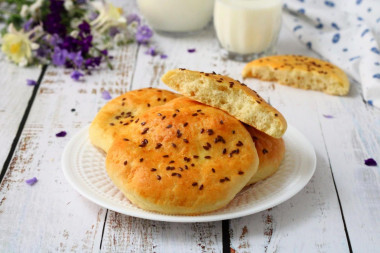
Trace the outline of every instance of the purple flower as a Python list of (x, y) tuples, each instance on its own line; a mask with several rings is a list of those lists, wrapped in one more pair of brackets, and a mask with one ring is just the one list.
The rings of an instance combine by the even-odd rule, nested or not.
[(160, 57), (161, 59), (165, 59), (169, 57), (165, 54), (161, 54)]
[(25, 181), (27, 184), (32, 186), (33, 185), (38, 181), (36, 177), (33, 177), (33, 178), (25, 180)]
[(82, 73), (77, 70), (74, 70), (71, 74), (71, 78), (75, 80), (75, 81), (79, 81), (80, 77), (84, 76)]
[(86, 0), (77, 0), (75, 1), (79, 4), (85, 4), (86, 2)]
[(129, 14), (127, 17), (127, 24), (132, 24), (130, 23), (136, 22), (139, 26), (141, 21), (141, 20), (139, 16), (136, 14)]
[(35, 86), (37, 83), (35, 80), (27, 79), (27, 85), (31, 86)]
[(109, 30), (109, 34), (112, 38), (113, 37), (117, 34), (121, 32), (115, 27), (111, 27)]
[(327, 118), (331, 119), (329, 118), (334, 118), (334, 116), (330, 115), (323, 114), (323, 117)]
[(101, 62), (101, 57), (91, 57), (93, 58), (89, 58), (85, 60), (85, 66), (86, 68), (99, 66)]
[(155, 49), (155, 47), (151, 46), (153, 47), (148, 48), (148, 50), (144, 53), (152, 56), (155, 56), (157, 53)]
[(34, 20), (32, 18), (30, 19), (26, 22), (24, 23), (23, 28), (25, 32), (30, 31), (33, 27)]
[(194, 48), (186, 50), (190, 53), (192, 53), (196, 52), (196, 49)]
[(64, 1), (51, 0), (50, 2), (49, 0), (49, 7), (50, 11), (43, 20), (43, 30), (50, 34), (57, 34), (61, 36), (65, 36), (66, 34), (66, 27), (64, 23), (63, 25), (62, 18), (67, 16), (67, 12), (65, 8), (64, 7)]
[(106, 49), (102, 50), (99, 52), (103, 55), (107, 56), (108, 54), (108, 50)]
[(48, 41), (53, 47), (55, 47), (62, 43), (63, 41), (61, 37), (60, 38), (58, 34), (53, 34)]
[(153, 36), (153, 31), (146, 25), (145, 25), (138, 27), (138, 28), (136, 32), (136, 39), (138, 43), (147, 43), (149, 39)]
[(370, 159), (367, 159), (363, 162), (365, 162), (365, 165), (370, 166), (377, 166), (377, 162), (372, 158), (368, 158)]
[(65, 49), (61, 50), (59, 47), (55, 47), (54, 50), (53, 57), (52, 55), (52, 60), (53, 64), (57, 66), (61, 66), (65, 64), (66, 60), (66, 58), (68, 55), (68, 51)]
[(89, 24), (85, 21), (83, 21), (78, 27), (80, 31), (80, 33), (89, 34), (91, 33), (91, 29)]
[(68, 134), (67, 133), (66, 131), (60, 131), (62, 132), (58, 132), (56, 135), (56, 137), (64, 137)]
[(112, 98), (109, 92), (107, 91), (103, 91), (102, 94), (102, 98), (106, 100), (108, 100)]
[(70, 53), (68, 56), (69, 59), (74, 63), (77, 68), (80, 68), (82, 65), (84, 60), (82, 56), (81, 51), (76, 52), (78, 53)]
[(95, 20), (98, 16), (99, 14), (96, 12), (92, 12), (90, 15), (89, 20), (91, 21)]

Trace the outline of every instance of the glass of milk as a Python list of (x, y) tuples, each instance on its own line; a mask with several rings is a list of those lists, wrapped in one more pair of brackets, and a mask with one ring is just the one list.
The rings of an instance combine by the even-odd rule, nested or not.
[(241, 61), (249, 61), (256, 58), (276, 53), (276, 45), (281, 25), (282, 4), (281, 0), (215, 0), (214, 13), (214, 25), (218, 40), (221, 46), (230, 59)]
[(136, 0), (140, 11), (146, 19), (151, 27), (157, 32), (169, 35), (183, 35), (190, 34), (203, 29), (211, 22), (213, 13), (214, 0)]

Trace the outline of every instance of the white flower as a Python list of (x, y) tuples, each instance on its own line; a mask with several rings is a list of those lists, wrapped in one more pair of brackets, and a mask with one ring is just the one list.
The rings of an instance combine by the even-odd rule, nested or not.
[[(22, 30), (18, 31), (14, 28), (13, 24), (9, 24), (8, 31), (2, 38), (2, 45), (1, 49), (8, 58), (12, 61), (22, 66), (26, 66), (32, 59), (32, 50), (38, 49), (39, 45), (33, 42), (41, 36), (42, 28), (39, 26), (30, 31), (26, 33)], [(33, 39), (30, 39), (31, 34), (34, 34)]]
[(126, 26), (126, 19), (121, 15), (122, 13), (122, 9), (120, 8), (115, 7), (114, 5), (110, 3), (103, 2), (97, 1), (99, 2), (91, 2), (92, 5), (98, 10), (99, 14), (97, 18), (90, 23), (93, 28), (101, 33), (103, 33), (109, 29), (111, 27), (121, 27)]
[(64, 7), (67, 11), (71, 11), (73, 9), (74, 5), (72, 1), (73, 0), (65, 0), (64, 3)]
[(43, 0), (38, 0), (32, 4), (29, 9), (31, 14), (33, 14), (33, 16), (35, 12), (40, 9), (43, 3)]
[(20, 13), (21, 17), (26, 18), (26, 17), (29, 13), (29, 7), (26, 5), (22, 5), (22, 7)]

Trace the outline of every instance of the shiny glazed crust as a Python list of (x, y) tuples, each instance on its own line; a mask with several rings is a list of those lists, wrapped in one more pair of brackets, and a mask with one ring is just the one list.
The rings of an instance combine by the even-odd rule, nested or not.
[(174, 100), (162, 106), (155, 107), (137, 117), (134, 122), (122, 136), (114, 142), (107, 155), (106, 162), (107, 173), (116, 186), (122, 191), (131, 202), (143, 209), (168, 214), (179, 214), (194, 215), (212, 211), (226, 206), (247, 183), (256, 171), (259, 162), (255, 146), (250, 135), (241, 122), (222, 111), (183, 97)]
[(255, 144), (259, 159), (259, 164), (257, 172), (253, 176), (246, 185), (249, 185), (265, 179), (273, 175), (277, 171), (280, 166), (285, 154), (285, 144), (282, 138), (277, 139), (267, 135), (265, 133), (261, 132), (254, 128), (246, 125), (247, 130), (249, 131)]
[(180, 96), (179, 94), (176, 94), (169, 91), (152, 88), (146, 88), (128, 92), (110, 101), (102, 107), (91, 124), (89, 131), (89, 136), (92, 144), (107, 152), (115, 138), (117, 138), (119, 132), (124, 131), (135, 118), (140, 114), (155, 106), (162, 105), (171, 100)]
[(206, 73), (181, 69), (175, 69), (169, 71), (162, 77), (162, 81), (167, 85), (184, 95), (202, 103), (221, 109), (243, 122), (256, 128), (276, 138), (280, 138), (285, 133), (287, 126), (286, 121), (282, 114), (270, 105), (254, 91), (238, 81), (226, 76), (218, 75), (214, 73)]
[(242, 73), (243, 77), (252, 77), (267, 81), (276, 81), (281, 84), (297, 88), (321, 91), (331, 95), (347, 95), (350, 88), (350, 83), (344, 71), (332, 64), (318, 59), (304, 56), (290, 55), (278, 55), (276, 56), (269, 56), (252, 61), (245, 66)]

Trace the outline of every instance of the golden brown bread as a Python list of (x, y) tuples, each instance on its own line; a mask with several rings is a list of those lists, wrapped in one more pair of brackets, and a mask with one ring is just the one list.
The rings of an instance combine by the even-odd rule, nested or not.
[(247, 184), (248, 185), (252, 184), (267, 178), (273, 175), (279, 168), (281, 163), (284, 158), (285, 152), (285, 144), (282, 138), (274, 138), (250, 126), (246, 125), (246, 128), (249, 132), (255, 144), (259, 159), (259, 163), (257, 172), (252, 177)]
[(226, 206), (247, 183), (256, 171), (258, 164), (258, 156), (252, 139), (242, 123), (223, 111), (197, 102), (184, 97), (173, 100), (162, 106), (155, 107), (138, 116), (122, 138), (115, 140), (107, 155), (106, 162), (107, 173), (116, 186), (122, 191), (131, 202), (144, 209), (161, 213), (172, 214), (184, 214), (193, 215), (212, 211)]
[(331, 95), (347, 95), (349, 91), (350, 85), (349, 81), (344, 71), (332, 64), (318, 59), (304, 56), (290, 55), (275, 55), (257, 59), (247, 64), (244, 68), (242, 73), (243, 77), (252, 77), (267, 81), (276, 81), (281, 84), (297, 88), (306, 89), (310, 89), (324, 92)]
[(110, 101), (102, 107), (91, 124), (89, 131), (89, 136), (92, 143), (96, 146), (107, 152), (113, 141), (118, 136), (119, 132), (128, 127), (128, 126), (138, 115), (155, 106), (162, 105), (171, 100), (180, 96), (179, 94), (176, 94), (169, 91), (152, 88), (145, 88), (128, 92)]
[(287, 126), (286, 121), (280, 112), (279, 112), (258, 95), (257, 93), (238, 81), (226, 76), (218, 75), (214, 73), (206, 73), (181, 69), (176, 69), (168, 71), (162, 78), (162, 82), (184, 95), (202, 103), (221, 109), (243, 122), (256, 128), (276, 138), (280, 138), (285, 133)]

